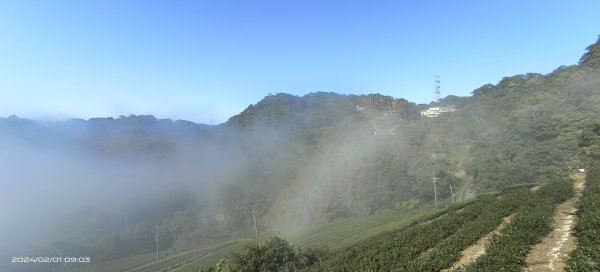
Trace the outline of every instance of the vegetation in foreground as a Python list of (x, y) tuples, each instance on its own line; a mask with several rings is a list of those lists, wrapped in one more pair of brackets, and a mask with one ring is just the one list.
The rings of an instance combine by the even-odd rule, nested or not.
[[(400, 229), (437, 218), (446, 212), (446, 208), (439, 208), (437, 209), (429, 209), (406, 213), (398, 212), (392, 212), (375, 215), (357, 217), (319, 225), (308, 228), (287, 233), (281, 233), (281, 238), (285, 240), (293, 247), (315, 249), (318, 251), (335, 252), (385, 233), (396, 231)], [(231, 252), (243, 252), (243, 247), (236, 248), (227, 248), (206, 256), (200, 256), (184, 263), (176, 269), (166, 270), (175, 272), (195, 271), (203, 267), (214, 266), (220, 259), (224, 258)], [(470, 205), (474, 202), (464, 202), (466, 203), (454, 204), (454, 210), (464, 206)], [(258, 238), (261, 244), (270, 237)]]
[(567, 264), (566, 271), (582, 272), (585, 271), (600, 271), (600, 210), (597, 208), (600, 203), (600, 123), (596, 122), (583, 130), (579, 137), (578, 144), (580, 148), (580, 153), (588, 162), (586, 184), (578, 211), (578, 218), (575, 234), (578, 240), (578, 246), (571, 254), (571, 258)]
[(402, 229), (377, 236), (341, 251), (333, 252), (309, 249), (305, 250), (295, 249), (281, 239), (276, 237), (263, 244), (249, 246), (240, 254), (233, 254), (219, 261), (215, 267), (203, 271), (377, 271), (383, 270), (404, 271), (437, 271), (449, 267), (459, 258), (462, 250), (496, 227), (503, 218), (516, 212), (515, 219), (501, 235), (495, 238), (487, 252), (474, 264), (466, 268), (469, 271), (519, 271), (523, 266), (525, 257), (530, 247), (549, 232), (553, 212), (556, 205), (566, 200), (572, 193), (571, 183), (564, 180), (555, 180), (548, 183), (536, 192), (532, 192), (526, 187), (515, 187), (498, 196), (488, 195), (482, 197), (470, 205), (450, 208), (446, 213), (425, 217)]
[(533, 194), (534, 196), (525, 200), (512, 221), (504, 231), (499, 235), (494, 237), (485, 254), (478, 258), (475, 263), (466, 268), (467, 271), (521, 271), (525, 264), (525, 260), (529, 251), (533, 246), (541, 241), (543, 237), (550, 233), (552, 224), (552, 218), (557, 205), (565, 201), (572, 196), (573, 192), (572, 183), (568, 180), (553, 180), (544, 185), (540, 190)]
[(592, 165), (587, 174), (586, 185), (578, 212), (578, 219), (576, 227), (576, 235), (578, 243), (577, 247), (571, 254), (571, 258), (567, 265), (566, 271), (580, 272), (589, 271), (600, 271), (600, 209), (598, 208), (600, 204), (600, 163), (597, 162)]
[(200, 271), (214, 271), (227, 272), (250, 271), (297, 271), (311, 266), (316, 263), (324, 260), (328, 256), (327, 251), (310, 249), (303, 250), (292, 247), (288, 242), (275, 236), (260, 244), (248, 245), (241, 254), (235, 253), (221, 260), (216, 264), (216, 268), (201, 269)]

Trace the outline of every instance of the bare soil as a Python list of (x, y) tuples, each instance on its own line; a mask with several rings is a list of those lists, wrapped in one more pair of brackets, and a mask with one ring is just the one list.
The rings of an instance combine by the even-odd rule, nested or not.
[(421, 223), (423, 225), (429, 224), (442, 218), (448, 215), (445, 213), (435, 218)]
[(556, 210), (553, 217), (553, 231), (543, 239), (541, 243), (535, 245), (528, 255), (526, 261), (526, 267), (523, 271), (530, 272), (564, 271), (565, 264), (568, 259), (569, 254), (576, 246), (576, 239), (573, 234), (573, 230), (576, 220), (577, 205), (581, 197), (584, 188), (585, 180), (585, 175), (578, 173), (571, 176), (574, 180), (573, 184), (575, 192), (574, 197), (559, 205)]
[(461, 254), (461, 258), (456, 262), (448, 269), (445, 269), (441, 271), (454, 271), (462, 267), (467, 266), (475, 261), (479, 257), (485, 253), (485, 250), (491, 241), (492, 237), (501, 233), (501, 231), (509, 225), (514, 215), (513, 213), (512, 215), (505, 217), (502, 221), (496, 228), (496, 229), (488, 233), (481, 238), (474, 244), (470, 246), (463, 250)]

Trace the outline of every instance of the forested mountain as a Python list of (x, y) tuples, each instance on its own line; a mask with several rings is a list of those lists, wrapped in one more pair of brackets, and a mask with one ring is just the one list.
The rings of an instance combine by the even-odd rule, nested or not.
[[(470, 97), (450, 96), (427, 105), (417, 105), (408, 101), (379, 94), (363, 95), (344, 95), (320, 92), (299, 96), (280, 93), (268, 96), (222, 124), (214, 127), (183, 121), (159, 120), (151, 116), (136, 116), (55, 122), (39, 122), (16, 117), (0, 118), (0, 134), (4, 148), (13, 148), (13, 154), (21, 154), (24, 148), (48, 154), (62, 153), (93, 165), (100, 161), (99, 172), (128, 173), (118, 183), (106, 181), (105, 186), (118, 193), (108, 194), (84, 209), (72, 209), (46, 245), (37, 245), (34, 250), (40, 254), (58, 252), (67, 255), (90, 255), (99, 260), (153, 252), (155, 230), (161, 238), (160, 248), (176, 251), (211, 242), (278, 232), (348, 217), (379, 213), (386, 210), (413, 209), (432, 204), (434, 197), (431, 180), (433, 172), (438, 177), (437, 196), (440, 202), (450, 201), (452, 189), (459, 201), (472, 192), (492, 191), (519, 183), (543, 183), (562, 169), (579, 167), (582, 163), (577, 153), (582, 134), (600, 115), (600, 42), (590, 46), (577, 65), (561, 67), (546, 75), (532, 73), (505, 77), (497, 85), (487, 84), (473, 91)], [(453, 106), (456, 110), (434, 118), (422, 117), (419, 112), (433, 106)], [(140, 196), (128, 188), (129, 181), (153, 192)], [(106, 207), (97, 208), (104, 198)], [(135, 167), (126, 164), (131, 160), (136, 161)]]

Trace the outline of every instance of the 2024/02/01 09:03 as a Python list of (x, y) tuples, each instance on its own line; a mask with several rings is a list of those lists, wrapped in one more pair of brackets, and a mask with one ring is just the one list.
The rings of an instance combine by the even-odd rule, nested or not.
[(91, 262), (91, 258), (89, 257), (12, 257), (11, 263), (16, 263), (89, 263)]

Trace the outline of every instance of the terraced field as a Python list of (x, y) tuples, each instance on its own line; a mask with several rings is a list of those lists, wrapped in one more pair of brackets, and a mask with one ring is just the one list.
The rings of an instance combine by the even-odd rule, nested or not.
[(452, 267), (461, 258), (464, 249), (476, 243), (483, 237), (498, 228), (510, 215), (512, 220), (497, 235), (493, 235), (483, 255), (470, 264), (459, 269), (469, 271), (520, 271), (523, 267), (525, 257), (530, 248), (549, 232), (552, 214), (557, 204), (562, 203), (572, 195), (572, 187), (570, 182), (565, 180), (555, 180), (536, 190), (532, 190), (528, 187), (519, 187), (511, 188), (499, 196), (490, 195), (481, 197), (471, 205), (458, 210), (449, 210), (447, 214), (430, 223), (421, 223), (373, 238), (335, 254), (327, 261), (310, 268), (315, 271), (378, 271), (382, 270), (405, 271), (438, 271)]
[[(340, 250), (356, 243), (384, 233), (390, 232), (439, 217), (448, 211), (444, 208), (434, 209), (428, 208), (423, 210), (408, 212), (389, 212), (368, 216), (358, 217), (322, 224), (299, 230), (278, 234), (295, 246), (305, 248), (326, 248), (331, 251)], [(173, 254), (163, 257), (158, 261), (154, 261), (154, 254), (148, 254), (115, 260), (108, 262), (98, 263), (92, 266), (84, 267), (85, 271), (118, 271), (139, 272), (162, 271), (196, 271), (201, 267), (214, 266), (218, 260), (233, 252), (238, 252), (251, 242), (263, 241), (267, 236), (253, 241), (248, 240), (232, 241), (201, 247), (184, 252)], [(452, 209), (457, 210), (471, 203), (456, 204)]]
[[(565, 202), (573, 196), (573, 183), (567, 180), (555, 180), (533, 190), (531, 185), (508, 188), (502, 193), (482, 195), (473, 201), (440, 209), (431, 209), (404, 213), (392, 212), (337, 221), (279, 235), (295, 247), (328, 249), (330, 253), (326, 261), (320, 262), (308, 269), (314, 271), (377, 271), (381, 270), (410, 271), (522, 271), (527, 264), (525, 260), (530, 250), (552, 231), (553, 215), (558, 205)], [(236, 241), (162, 259), (130, 271), (167, 271), (172, 272), (197, 271), (203, 267), (214, 266), (217, 261), (231, 252), (238, 252), (253, 241)], [(594, 233), (579, 231), (582, 249), (573, 253), (575, 257), (568, 268), (574, 271), (591, 271), (586, 269), (598, 264), (590, 261), (598, 245), (587, 242)], [(587, 203), (584, 197), (581, 212), (589, 214), (580, 224), (596, 224), (594, 210), (586, 207), (597, 192), (593, 190), (586, 190)], [(477, 247), (477, 254), (473, 254), (467, 262), (463, 260), (470, 247)]]
[[(483, 195), (471, 202), (442, 209), (401, 214), (393, 213), (354, 218), (320, 225), (294, 232), (281, 235), (293, 245), (303, 248), (330, 248), (330, 255), (326, 261), (318, 263), (308, 269), (313, 271), (449, 271), (521, 271), (525, 265), (525, 259), (533, 246), (540, 242), (552, 229), (552, 216), (557, 206), (573, 196), (572, 182), (565, 180), (555, 180), (533, 190), (533, 185), (511, 187), (500, 193)], [(195, 271), (201, 267), (212, 266), (216, 263), (209, 263), (204, 259), (200, 258), (183, 265), (162, 271)], [(466, 249), (480, 243), (484, 237), (485, 243), (481, 244), (478, 254), (468, 262), (458, 263), (464, 257)]]
[(282, 237), (294, 245), (304, 248), (326, 248), (332, 251), (338, 250), (377, 235), (388, 232), (397, 230), (410, 224), (420, 219), (439, 216), (440, 214), (445, 213), (445, 210), (430, 210), (428, 211), (418, 211), (407, 213), (403, 213), (393, 212), (363, 217), (359, 217), (318, 225), (305, 229), (283, 234)]
[[(352, 218), (318, 225), (308, 228), (287, 233), (279, 234), (284, 238), (289, 241), (292, 245), (304, 248), (326, 248), (332, 251), (340, 250), (356, 243), (372, 237), (403, 228), (438, 217), (445, 213), (447, 209), (441, 208), (441, 209), (418, 211), (405, 213), (395, 212), (384, 213), (375, 215)], [(209, 255), (190, 259), (180, 266), (174, 267), (168, 267), (160, 271), (178, 272), (189, 271), (195, 271), (202, 267), (214, 266), (218, 260), (230, 252), (239, 252), (244, 245), (237, 245), (221, 249), (219, 251)], [(459, 208), (470, 203), (464, 203), (466, 204), (456, 205), (455, 209)]]
[(575, 230), (575, 234), (577, 241), (577, 247), (572, 253), (566, 267), (566, 271), (580, 272), (587, 271), (600, 271), (600, 210), (598, 206), (600, 203), (600, 163), (595, 163), (587, 174), (586, 184), (577, 215), (578, 219)]
[(478, 258), (473, 264), (469, 265), (464, 269), (467, 271), (521, 271), (526, 265), (525, 259), (532, 248), (544, 238), (552, 229), (552, 222), (553, 214), (558, 204), (562, 203), (568, 199), (573, 195), (573, 187), (571, 182), (567, 180), (555, 180), (548, 183), (535, 192), (531, 192), (531, 196), (524, 200), (508, 227), (499, 234), (493, 238), (484, 255)]

